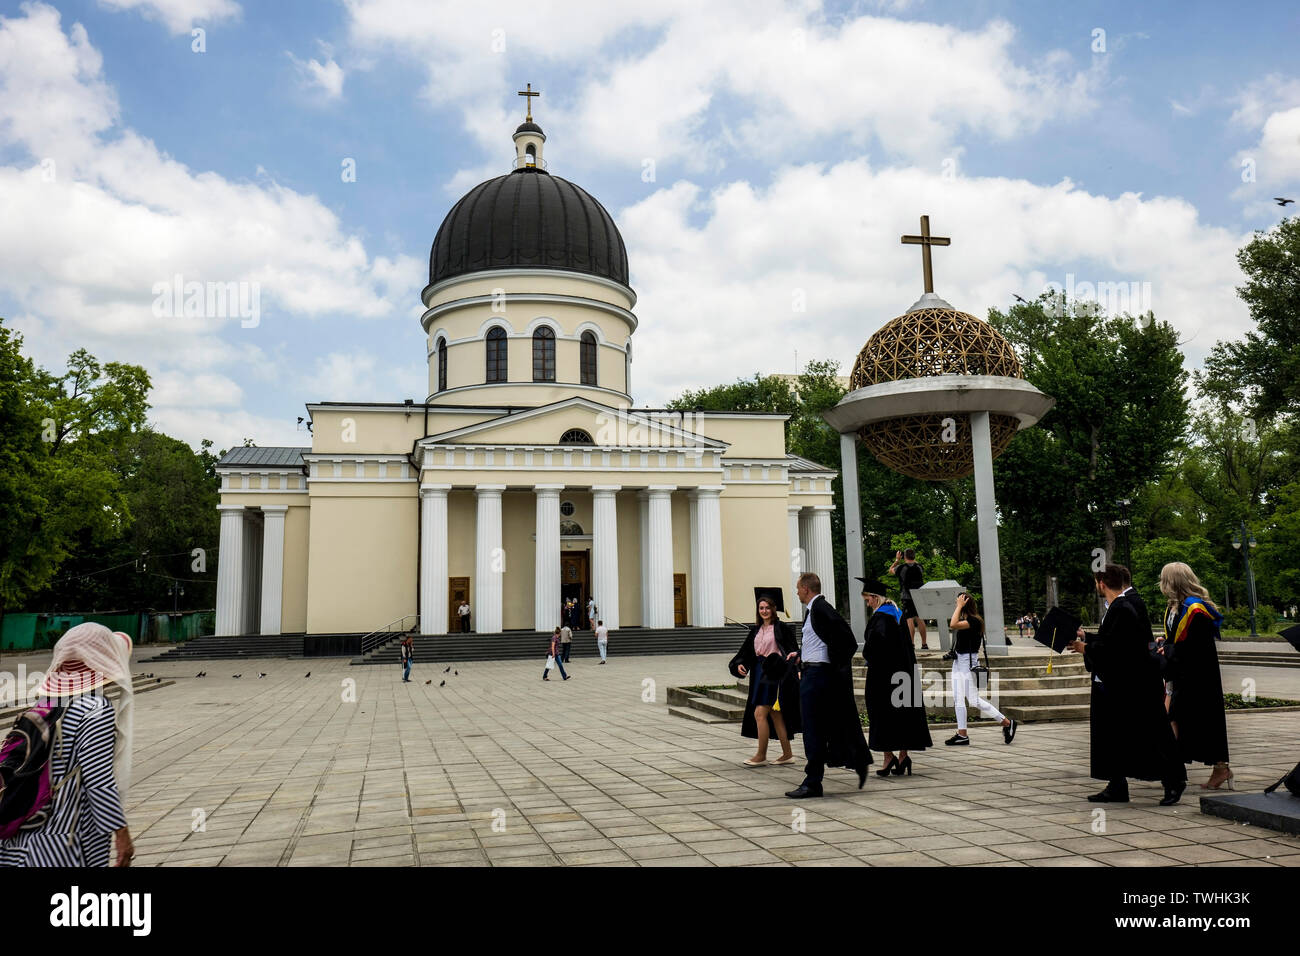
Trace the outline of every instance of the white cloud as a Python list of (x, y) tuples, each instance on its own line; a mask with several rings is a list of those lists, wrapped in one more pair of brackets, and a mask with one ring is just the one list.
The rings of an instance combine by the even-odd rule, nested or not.
[[(1048, 187), (1006, 178), (944, 178), (936, 171), (907, 168), (873, 168), (862, 159), (829, 167), (810, 165), (782, 169), (769, 187), (759, 190), (745, 182), (729, 183), (707, 195), (690, 182), (678, 182), (620, 213), (617, 220), (627, 242), (640, 324), (634, 362), (637, 404), (658, 404), (687, 389), (758, 372), (793, 371), (795, 349), (801, 359), (835, 358), (846, 374), (871, 333), (915, 302), (923, 288), (917, 247), (900, 245), (899, 235), (916, 231), (918, 210), (930, 213), (934, 233), (953, 237), (953, 246), (935, 251), (936, 291), (958, 308), (983, 317), (990, 307), (1008, 308), (1014, 292), (1033, 300), (1049, 283), (1116, 282), (1149, 283), (1156, 318), (1173, 323), (1187, 343), (1188, 367), (1195, 367), (1217, 339), (1239, 335), (1250, 326), (1248, 314), (1233, 289), (1241, 280), (1234, 252), (1247, 237), (1200, 223), (1195, 209), (1182, 199), (1125, 194), (1115, 198), (1093, 195), (1066, 181)], [(806, 298), (806, 313), (794, 309), (798, 294)]]
[(118, 11), (137, 10), (147, 19), (159, 21), (174, 35), (190, 32), (191, 28), (201, 22), (210, 22), (226, 19), (237, 19), (241, 13), (241, 7), (233, 0), (99, 0), (102, 6)]
[(1272, 197), (1281, 190), (1300, 184), (1300, 79), (1272, 74), (1247, 86), (1236, 97), (1237, 108), (1230, 118), (1231, 123), (1258, 133), (1259, 139), (1255, 144), (1236, 153), (1232, 161), (1236, 170), (1249, 170), (1254, 178), (1235, 189), (1233, 197), (1247, 203), (1248, 212), (1261, 213), (1272, 203)]
[(314, 58), (308, 61), (299, 60), (292, 52), (286, 51), (286, 54), (294, 64), (300, 83), (307, 89), (319, 90), (327, 100), (341, 99), (345, 77), (344, 71), (332, 57), (326, 56), (326, 62), (322, 63)]

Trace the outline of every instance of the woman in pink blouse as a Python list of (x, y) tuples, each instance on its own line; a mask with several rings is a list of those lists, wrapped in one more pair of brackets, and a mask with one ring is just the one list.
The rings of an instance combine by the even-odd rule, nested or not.
[(729, 664), (730, 673), (739, 678), (749, 677), (749, 692), (742, 728), (742, 736), (758, 740), (756, 754), (743, 762), (747, 767), (767, 764), (767, 746), (773, 734), (779, 739), (783, 755), (771, 762), (780, 766), (794, 761), (789, 739), (800, 730), (798, 675), (787, 663), (788, 656), (799, 649), (791, 628), (776, 616), (775, 601), (765, 594), (758, 602), (756, 623), (749, 631), (739, 651)]

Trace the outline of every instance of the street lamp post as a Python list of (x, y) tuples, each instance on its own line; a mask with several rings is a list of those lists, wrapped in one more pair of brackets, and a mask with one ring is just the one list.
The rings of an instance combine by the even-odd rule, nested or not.
[(1112, 526), (1123, 528), (1123, 537), (1125, 556), (1125, 566), (1132, 570), (1130, 529), (1131, 521), (1129, 517), (1128, 510), (1132, 503), (1131, 499), (1126, 498), (1118, 501), (1117, 503), (1121, 511), (1121, 518), (1113, 521)]
[(1234, 548), (1242, 551), (1245, 563), (1247, 594), (1250, 610), (1250, 637), (1256, 640), (1259, 636), (1256, 629), (1256, 617), (1257, 601), (1253, 571), (1249, 555), (1251, 549), (1256, 548), (1257, 542), (1253, 535), (1249, 533), (1243, 519), (1240, 526), (1240, 535), (1234, 534), (1232, 542)]

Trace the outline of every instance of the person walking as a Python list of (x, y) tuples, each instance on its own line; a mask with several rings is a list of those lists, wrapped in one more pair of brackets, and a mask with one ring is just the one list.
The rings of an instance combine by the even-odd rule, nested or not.
[(1168, 601), (1165, 618), (1165, 639), (1161, 650), (1165, 660), (1165, 678), (1170, 688), (1168, 712), (1180, 756), (1185, 764), (1195, 762), (1214, 766), (1209, 780), (1200, 786), (1205, 789), (1219, 789), (1224, 783), (1233, 790), (1220, 666), (1216, 648), (1223, 617), (1191, 568), (1182, 561), (1165, 564), (1160, 573), (1160, 589)]
[(607, 663), (608, 630), (604, 625), (603, 620), (597, 620), (595, 624), (595, 634), (598, 651), (600, 658), (599, 664), (603, 665)]
[(920, 616), (910, 593), (924, 584), (923, 567), (916, 562), (914, 549), (909, 548), (904, 551), (897, 552), (893, 563), (889, 569), (889, 574), (898, 576), (900, 587), (900, 601), (903, 617), (907, 623), (909, 638), (914, 640), (915, 632), (919, 630), (921, 638), (921, 650), (928, 650), (926, 621)]
[(549, 680), (549, 672), (553, 666), (557, 668), (566, 682), (570, 677), (565, 671), (561, 657), (560, 627), (556, 627), (553, 632), (550, 641), (547, 660), (544, 669), (542, 678), (545, 682)]
[(471, 621), (471, 609), (468, 601), (463, 601), (458, 610), (461, 628), (461, 633), (469, 633)]
[(403, 668), (403, 682), (410, 682), (410, 676), (413, 660), (413, 639), (409, 634), (400, 644), (400, 657)]
[[(115, 849), (117, 867), (129, 867), (135, 852), (123, 808), (130, 784), (133, 740), (133, 688), (130, 670), (131, 638), (97, 623), (87, 622), (69, 629), (56, 643), (49, 667), (36, 692), (36, 705), (18, 718), (14, 729), (27, 736), (30, 755), (35, 756), (38, 740), (47, 745), (50, 799), (44, 807), (30, 806), (31, 813), (7, 820), (5, 829), (17, 831), (0, 842), (0, 867), (77, 867), (108, 866)], [(120, 696), (114, 703), (104, 693), (111, 684), (120, 689)], [(8, 767), (3, 778), (7, 789), (15, 781)]]
[(872, 758), (863, 734), (853, 687), (852, 659), (857, 650), (857, 642), (849, 626), (821, 593), (821, 580), (815, 573), (805, 572), (797, 579), (796, 592), (805, 609), (801, 648), (797, 655), (787, 655), (787, 661), (800, 661), (800, 715), (806, 760), (805, 775), (799, 787), (785, 794), (789, 799), (822, 798), (825, 767), (852, 768), (858, 776), (860, 790), (864, 784)]
[(954, 635), (951, 681), (958, 731), (944, 743), (949, 746), (969, 745), (967, 722), (967, 704), (974, 704), (981, 713), (1002, 723), (1004, 743), (1010, 744), (1016, 734), (1018, 722), (1005, 716), (980, 695), (978, 685), (972, 673), (973, 668), (977, 665), (985, 631), (984, 623), (974, 599), (964, 592), (958, 595), (949, 626)]
[[(885, 587), (880, 581), (858, 578), (862, 583), (862, 597), (871, 609), (864, 636), (863, 657), (867, 664), (864, 701), (868, 715), (868, 747), (884, 754), (885, 765), (876, 772), (878, 776), (912, 774), (911, 751), (921, 751), (934, 745), (929, 730), (912, 639), (902, 630), (902, 610), (885, 596)], [(902, 701), (895, 698), (901, 677)]]
[(1131, 578), (1126, 567), (1109, 563), (1094, 576), (1096, 591), (1108, 605), (1096, 634), (1086, 636), (1081, 627), (1070, 649), (1084, 656), (1085, 667), (1093, 676), (1090, 712), (1090, 776), (1107, 781), (1105, 789), (1088, 797), (1089, 802), (1129, 802), (1128, 778), (1161, 781), (1165, 791), (1160, 806), (1177, 804), (1186, 786), (1186, 773), (1164, 704), (1164, 688), (1158, 660), (1148, 651), (1152, 635), (1150, 621), (1143, 600), (1130, 586)]
[(587, 614), (587, 620), (588, 628), (594, 629), (597, 622), (598, 608), (593, 595), (588, 601), (586, 606)]
[(570, 657), (572, 641), (572, 630), (567, 623), (562, 625), (560, 629), (562, 653), (562, 659), (564, 663), (570, 662)]
[(749, 677), (749, 690), (742, 726), (742, 737), (757, 738), (756, 754), (742, 762), (747, 766), (761, 766), (767, 763), (767, 746), (773, 734), (779, 739), (782, 756), (771, 762), (776, 765), (784, 765), (795, 760), (789, 738), (799, 731), (799, 681), (797, 673), (786, 663), (789, 656), (798, 654), (798, 645), (791, 628), (777, 617), (773, 599), (764, 593), (758, 601), (755, 624), (749, 630), (738, 652), (728, 664), (730, 672), (738, 678)]

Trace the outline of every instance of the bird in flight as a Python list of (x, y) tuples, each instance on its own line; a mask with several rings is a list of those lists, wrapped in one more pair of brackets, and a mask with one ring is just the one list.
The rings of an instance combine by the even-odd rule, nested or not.
[(1013, 294), (1013, 297), (1019, 302), (1025, 304), (1029, 304), (1027, 300), (1018, 294)]
[(1295, 202), (1295, 200), (1287, 198), (1279, 197), (1274, 197), (1275, 202), (1280, 206), (1284, 207)]

